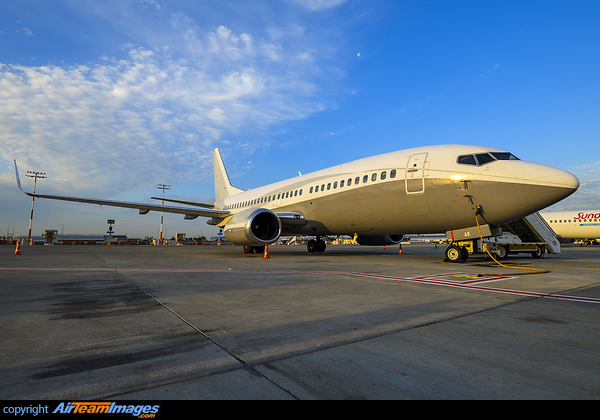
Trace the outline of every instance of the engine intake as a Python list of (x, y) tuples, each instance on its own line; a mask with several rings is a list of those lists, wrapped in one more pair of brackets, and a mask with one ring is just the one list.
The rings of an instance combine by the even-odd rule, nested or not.
[(270, 210), (262, 208), (250, 208), (235, 214), (226, 224), (224, 228), (224, 233), (229, 242), (235, 245), (248, 245), (261, 246), (276, 241), (279, 237), (281, 233), (281, 223), (278, 216)]
[(391, 245), (400, 243), (403, 239), (405, 235), (403, 234), (390, 234), (386, 235), (357, 235), (356, 242), (363, 246), (372, 246)]

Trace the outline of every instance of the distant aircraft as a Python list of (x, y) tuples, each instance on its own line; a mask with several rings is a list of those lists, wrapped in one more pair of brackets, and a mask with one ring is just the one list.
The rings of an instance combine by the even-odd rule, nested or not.
[(323, 252), (326, 247), (323, 237), (330, 235), (357, 235), (357, 242), (362, 245), (388, 245), (400, 243), (405, 233), (436, 233), (467, 228), (498, 226), (519, 219), (562, 200), (577, 190), (579, 182), (575, 176), (557, 168), (520, 160), (509, 152), (493, 148), (465, 145), (439, 145), (403, 150), (357, 160), (246, 191), (232, 187), (218, 148), (213, 151), (215, 192), (214, 204), (163, 199), (168, 202), (186, 205), (181, 207), (27, 193), (21, 189), (16, 161), (15, 166), (18, 187), (28, 196), (139, 209), (140, 214), (156, 211), (185, 214), (185, 219), (193, 219), (199, 216), (210, 218), (207, 223), (221, 227), (231, 244), (244, 246), (246, 252), (261, 252), (265, 245), (275, 242), (282, 235), (313, 235), (307, 246), (309, 252)]
[(544, 212), (539, 213), (552, 228), (560, 240), (570, 242), (573, 240), (579, 240), (596, 245), (600, 242), (600, 210), (585, 210), (583, 211)]

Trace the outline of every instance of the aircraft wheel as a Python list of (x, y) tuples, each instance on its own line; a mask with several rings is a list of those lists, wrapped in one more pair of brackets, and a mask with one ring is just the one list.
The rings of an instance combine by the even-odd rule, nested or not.
[(449, 245), (446, 249), (445, 253), (446, 255), (447, 260), (454, 263), (459, 262), (464, 262), (466, 259), (466, 250), (463, 248), (456, 245)]
[(535, 252), (534, 250), (531, 254), (534, 259), (538, 259), (542, 257), (544, 255), (545, 251), (544, 247), (538, 245)]
[(502, 260), (506, 259), (508, 255), (508, 251), (507, 247), (500, 245), (498, 245), (496, 251), (496, 255), (497, 259)]
[(310, 239), (307, 244), (307, 248), (308, 252), (313, 253), (317, 252), (317, 241), (314, 239)]
[(326, 249), (326, 242), (320, 239), (317, 242), (317, 244), (316, 251), (321, 253), (325, 251)]

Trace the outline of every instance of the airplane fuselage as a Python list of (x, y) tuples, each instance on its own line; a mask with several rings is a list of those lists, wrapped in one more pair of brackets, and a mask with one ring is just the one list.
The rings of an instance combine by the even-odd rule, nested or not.
[[(215, 208), (221, 208), (235, 213), (250, 208), (266, 208), (276, 213), (295, 212), (303, 215), (305, 222), (282, 227), (282, 234), (310, 234), (314, 235), (436, 233), (473, 226), (478, 205), (483, 208), (485, 220), (490, 224), (499, 225), (521, 218), (554, 203), (573, 192), (578, 186), (578, 180), (569, 173), (552, 167), (519, 160), (502, 150), (477, 146), (448, 145), (415, 148), (361, 159), (233, 195), (215, 203)], [(468, 157), (480, 155), (481, 163)], [(495, 159), (490, 152), (501, 158)]]
[(540, 212), (541, 215), (552, 228), (561, 240), (590, 240), (600, 242), (600, 210), (584, 210), (582, 211), (546, 212)]

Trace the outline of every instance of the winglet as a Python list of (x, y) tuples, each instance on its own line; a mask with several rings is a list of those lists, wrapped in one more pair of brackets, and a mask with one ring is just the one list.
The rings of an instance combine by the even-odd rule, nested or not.
[(16, 180), (18, 188), (24, 193), (28, 195), (30, 194), (26, 192), (22, 189), (22, 188), (18, 171), (16, 159), (14, 159), (15, 170), (16, 176)]

